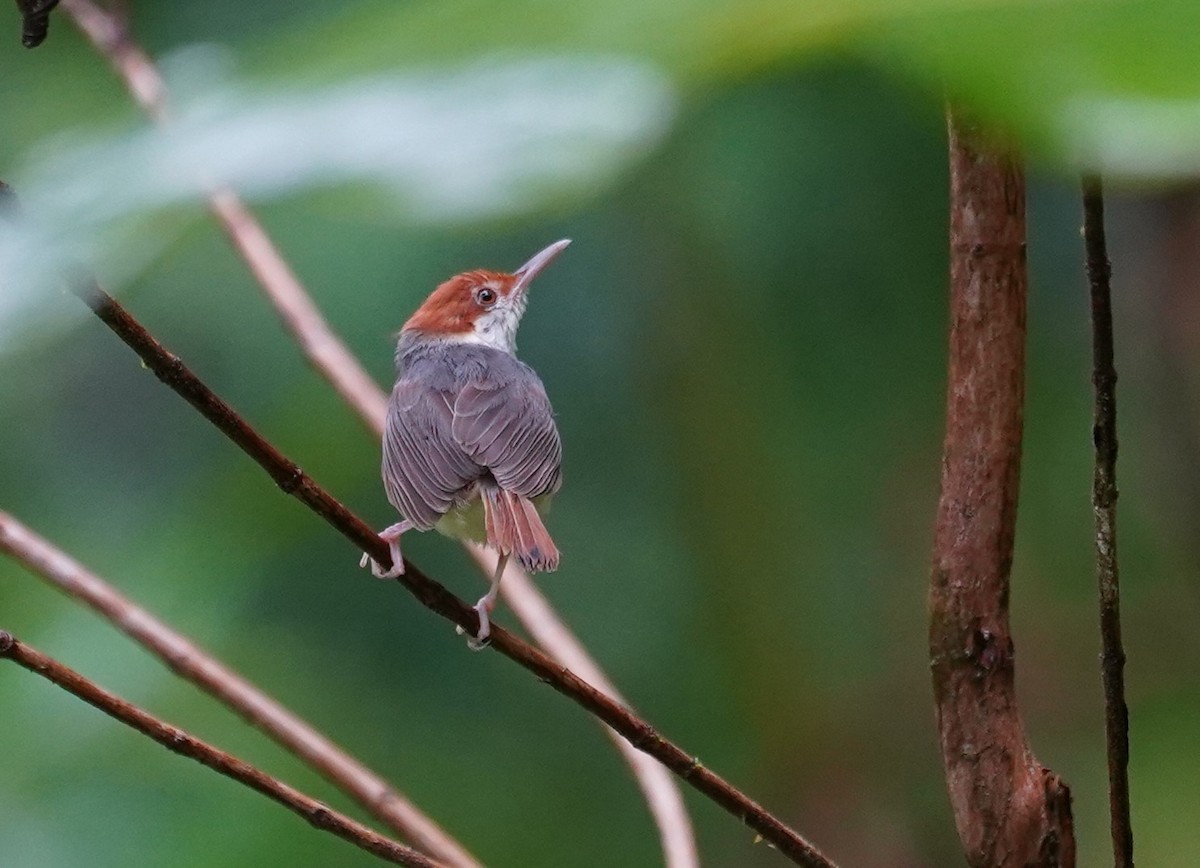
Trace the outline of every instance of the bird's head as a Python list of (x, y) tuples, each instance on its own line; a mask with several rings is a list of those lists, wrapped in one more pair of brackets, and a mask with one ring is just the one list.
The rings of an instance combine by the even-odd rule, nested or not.
[(405, 323), (401, 334), (420, 339), (479, 344), (512, 353), (515, 348), (516, 331), (526, 307), (528, 288), (535, 277), (571, 242), (568, 238), (548, 246), (511, 274), (486, 270), (474, 270), (457, 275), (440, 285)]

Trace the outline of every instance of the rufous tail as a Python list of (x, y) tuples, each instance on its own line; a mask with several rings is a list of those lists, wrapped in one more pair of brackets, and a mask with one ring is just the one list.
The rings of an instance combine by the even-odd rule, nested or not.
[(517, 559), (526, 570), (533, 571), (552, 571), (557, 568), (560, 556), (557, 548), (544, 525), (533, 503), (528, 499), (504, 490), (488, 486), (483, 489), (482, 496), (485, 512), (485, 525), (488, 544), (502, 554), (509, 554)]

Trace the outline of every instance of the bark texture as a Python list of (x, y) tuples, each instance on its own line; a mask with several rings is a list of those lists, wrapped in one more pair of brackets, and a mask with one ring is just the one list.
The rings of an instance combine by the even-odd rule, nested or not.
[(1031, 752), (1017, 706), (1014, 684), (1014, 648), (1008, 617), (1009, 584), (1018, 496), (1023, 419), (1027, 279), (1025, 249), (1025, 193), (1022, 169), (1012, 158), (987, 152), (971, 126), (952, 115), (949, 121), (951, 210), (951, 275), (949, 371), (946, 431), (930, 593), (930, 655), (940, 742), (956, 827), (970, 866), (1074, 866), (1075, 854), (1069, 790), (1059, 777), (1039, 763)]
[(1105, 703), (1105, 721), (1109, 782), (1110, 822), (1115, 867), (1132, 868), (1134, 862), (1128, 770), (1129, 762), (1129, 719), (1123, 672), (1126, 660), (1121, 631), (1117, 545), (1117, 497), (1116, 468), (1118, 449), (1116, 410), (1116, 383), (1110, 265), (1105, 237), (1103, 191), (1099, 176), (1083, 180), (1084, 232), (1092, 317), (1094, 409), (1093, 438), (1095, 450), (1092, 503), (1095, 521), (1095, 541), (1102, 644), (1101, 669)]

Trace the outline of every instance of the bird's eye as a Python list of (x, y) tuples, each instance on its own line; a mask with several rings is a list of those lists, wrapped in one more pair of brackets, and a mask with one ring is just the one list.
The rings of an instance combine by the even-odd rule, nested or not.
[(477, 302), (481, 305), (490, 305), (496, 301), (496, 293), (492, 288), (484, 287), (477, 291), (476, 296)]

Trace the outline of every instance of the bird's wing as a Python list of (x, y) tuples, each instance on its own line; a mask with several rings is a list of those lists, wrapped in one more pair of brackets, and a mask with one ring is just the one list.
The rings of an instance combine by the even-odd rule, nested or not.
[(449, 510), (465, 488), (484, 473), (483, 469), (456, 440), (452, 430), (454, 418), (452, 408), (455, 395), (408, 379), (400, 379), (392, 392), (384, 437), (382, 473), (389, 501), (418, 529), (429, 529)]
[(461, 387), (453, 406), (453, 436), (471, 459), (489, 470), (503, 489), (527, 498), (555, 493), (561, 485), (561, 445), (548, 397), (540, 381), (532, 371), (525, 369), (520, 376), (499, 383), (484, 377)]

